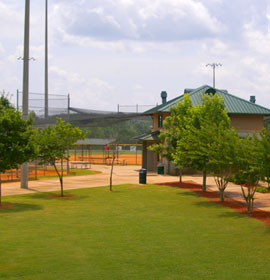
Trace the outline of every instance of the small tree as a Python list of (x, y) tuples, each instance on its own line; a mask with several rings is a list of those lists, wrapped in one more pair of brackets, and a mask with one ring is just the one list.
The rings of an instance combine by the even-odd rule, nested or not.
[(258, 163), (260, 166), (261, 180), (262, 180), (268, 184), (268, 189), (270, 189), (270, 130), (265, 128), (259, 132), (260, 137), (259, 139), (255, 133), (254, 138), (255, 144), (257, 148), (257, 155)]
[(214, 133), (213, 137), (211, 137), (212, 140), (210, 152), (209, 163), (210, 171), (214, 176), (216, 184), (219, 190), (220, 196), (220, 201), (224, 202), (224, 192), (229, 182), (231, 176), (236, 167), (235, 166), (235, 159), (237, 155), (237, 148), (239, 145), (240, 138), (238, 133), (234, 129), (230, 129), (226, 126), (220, 125), (218, 128), (216, 125), (214, 130), (212, 126), (210, 133)]
[[(39, 151), (39, 163), (42, 164), (49, 163), (53, 165), (58, 176), (60, 181), (61, 191), (61, 196), (64, 196), (63, 189), (63, 160), (68, 159), (66, 155), (66, 151), (72, 148), (72, 146), (76, 141), (85, 137), (85, 133), (76, 127), (71, 127), (71, 125), (65, 123), (62, 119), (58, 118), (56, 125), (49, 126), (46, 128), (42, 129), (38, 137)], [(59, 172), (56, 161), (60, 160), (61, 167)]]
[[(260, 164), (258, 164), (258, 148), (255, 144), (255, 137), (246, 136), (244, 139), (240, 139), (239, 144), (236, 150), (237, 152), (235, 159), (235, 165), (237, 168), (231, 178), (234, 183), (241, 185), (242, 195), (246, 202), (248, 213), (252, 212), (253, 208), (254, 196), (256, 191), (256, 187), (259, 181), (261, 172), (260, 171)], [(246, 186), (247, 191), (244, 190)]]
[[(36, 154), (36, 147), (34, 139), (36, 132), (32, 127), (32, 120), (30, 117), (28, 121), (23, 120), (21, 113), (14, 108), (10, 103), (6, 97), (2, 96), (0, 98), (0, 172), (3, 173), (8, 170), (16, 168), (21, 164), (35, 158)], [(0, 174), (0, 206), (1, 204), (1, 184), (2, 180)]]
[(110, 186), (109, 184), (110, 188), (109, 187), (110, 191), (113, 191), (112, 186), (113, 171), (114, 164), (115, 158), (115, 151), (113, 151), (112, 160), (111, 166), (110, 179)]
[(182, 169), (187, 166), (187, 162), (185, 162), (185, 157), (178, 158), (175, 160), (176, 151), (177, 147), (177, 143), (183, 135), (185, 130), (189, 128), (189, 126), (192, 121), (192, 111), (193, 109), (190, 97), (186, 93), (184, 96), (183, 102), (178, 102), (176, 106), (170, 108), (171, 113), (163, 122), (164, 126), (164, 130), (160, 130), (159, 140), (160, 138), (161, 143), (152, 145), (149, 149), (161, 155), (166, 158), (170, 161), (174, 160), (176, 164), (180, 170), (180, 184), (182, 181)]

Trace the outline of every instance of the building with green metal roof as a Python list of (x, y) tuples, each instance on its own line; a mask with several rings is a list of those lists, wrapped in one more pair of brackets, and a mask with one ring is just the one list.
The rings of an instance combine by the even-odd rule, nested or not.
[(238, 97), (227, 92), (227, 90), (215, 89), (207, 85), (204, 85), (195, 89), (186, 88), (183, 94), (171, 100), (167, 101), (167, 94), (165, 91), (161, 92), (162, 104), (155, 107), (143, 113), (152, 116), (153, 120), (153, 126), (152, 133), (146, 135), (142, 135), (136, 138), (141, 141), (143, 145), (142, 162), (142, 167), (147, 169), (150, 171), (155, 171), (160, 160), (165, 164), (165, 173), (173, 173), (175, 167), (170, 163), (166, 162), (166, 159), (159, 159), (158, 155), (153, 152), (146, 148), (154, 143), (158, 143), (158, 137), (159, 131), (162, 127), (163, 120), (170, 114), (170, 108), (183, 100), (184, 94), (188, 94), (193, 105), (201, 104), (201, 97), (205, 94), (217, 94), (224, 99), (224, 103), (231, 121), (231, 126), (238, 130), (241, 135), (245, 135), (260, 130), (264, 127), (264, 119), (266, 116), (270, 116), (270, 109), (266, 108), (255, 103), (255, 96), (251, 96), (249, 101)]
[(153, 108), (145, 112), (145, 114), (150, 114), (162, 112), (170, 112), (170, 107), (175, 106), (178, 101), (182, 101), (186, 92), (191, 99), (193, 105), (201, 104), (201, 96), (206, 93), (217, 93), (219, 96), (224, 98), (224, 102), (227, 109), (229, 115), (232, 114), (251, 114), (266, 115), (270, 115), (270, 109), (265, 108), (250, 101), (245, 100), (229, 93), (225, 90), (214, 89), (207, 85), (205, 85), (195, 89), (185, 89), (184, 94), (177, 97), (171, 100)]

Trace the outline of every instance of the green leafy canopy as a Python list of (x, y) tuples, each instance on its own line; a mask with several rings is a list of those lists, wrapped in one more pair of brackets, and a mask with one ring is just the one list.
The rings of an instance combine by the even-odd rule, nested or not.
[(62, 119), (58, 118), (56, 125), (49, 126), (46, 128), (42, 129), (38, 137), (38, 141), (40, 149), (39, 154), (39, 159), (40, 163), (46, 163), (48, 162), (53, 163), (57, 160), (66, 159), (66, 151), (70, 149), (77, 140), (85, 138), (85, 133), (77, 127), (73, 127), (69, 124), (66, 124)]
[(5, 171), (13, 168), (17, 168), (19, 165), (36, 157), (37, 150), (37, 146), (35, 144), (35, 138), (37, 131), (32, 129), (32, 121), (31, 117), (26, 121), (22, 119), (22, 114), (13, 107), (10, 103), (6, 97), (2, 96), (0, 98), (0, 172), (5, 172)]

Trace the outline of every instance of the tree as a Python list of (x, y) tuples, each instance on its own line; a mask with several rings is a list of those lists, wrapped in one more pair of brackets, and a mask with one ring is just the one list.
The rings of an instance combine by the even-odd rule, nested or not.
[(115, 150), (113, 153), (111, 166), (110, 179), (110, 186), (109, 184), (110, 188), (109, 186), (110, 191), (113, 191), (112, 186), (112, 184), (113, 170), (115, 158)]
[(223, 203), (224, 199), (224, 192), (229, 182), (231, 176), (236, 168), (235, 163), (235, 159), (237, 156), (237, 148), (239, 145), (240, 137), (238, 133), (233, 129), (231, 129), (226, 126), (225, 127), (221, 124), (218, 128), (215, 124), (211, 129), (210, 133), (214, 134), (211, 138), (212, 140), (211, 147), (209, 151), (209, 165), (210, 171), (214, 176), (216, 184), (219, 190), (220, 195), (220, 199)]
[(211, 146), (216, 137), (218, 131), (224, 129), (229, 129), (230, 125), (230, 120), (227, 114), (223, 99), (218, 96), (217, 94), (213, 95), (204, 94), (202, 97), (202, 104), (194, 106), (192, 120), (185, 130), (183, 132), (182, 136), (177, 143), (177, 151), (175, 155), (175, 162), (183, 160), (192, 168), (203, 172), (203, 181), (202, 190), (206, 192), (206, 182), (207, 172), (211, 171), (210, 161), (211, 157), (210, 150), (211, 152)]
[(180, 171), (180, 184), (182, 181), (182, 169), (188, 165), (182, 152), (182, 157), (175, 157), (176, 154), (177, 144), (183, 135), (184, 131), (188, 129), (192, 120), (193, 115), (192, 112), (193, 109), (190, 97), (186, 93), (184, 96), (183, 102), (178, 102), (176, 106), (170, 108), (170, 116), (166, 117), (163, 123), (165, 129), (160, 131), (159, 140), (160, 138), (161, 143), (157, 144), (153, 144), (149, 149), (160, 154), (164, 157), (168, 159), (168, 161), (173, 161), (179, 167)]
[(259, 132), (260, 137), (259, 139), (255, 133), (254, 137), (255, 145), (257, 148), (257, 157), (258, 163), (260, 166), (261, 180), (262, 180), (268, 184), (268, 189), (270, 189), (270, 130), (265, 128)]
[[(38, 137), (39, 151), (39, 163), (42, 164), (49, 163), (53, 165), (57, 174), (59, 178), (61, 189), (61, 196), (64, 196), (63, 189), (63, 160), (68, 159), (66, 155), (66, 151), (69, 150), (76, 141), (85, 137), (85, 133), (77, 127), (71, 127), (71, 125), (65, 123), (62, 119), (58, 118), (56, 125), (49, 126), (46, 128), (42, 129)], [(59, 172), (56, 162), (60, 160), (61, 167)]]
[[(253, 208), (254, 194), (255, 196), (256, 188), (261, 177), (260, 164), (258, 164), (258, 147), (256, 146), (255, 137), (251, 137), (247, 135), (244, 139), (240, 139), (238, 146), (236, 149), (235, 166), (237, 166), (230, 180), (237, 184), (241, 185), (242, 195), (246, 202), (248, 213), (252, 212)], [(246, 187), (247, 191), (244, 191)]]
[[(5, 96), (1, 96), (0, 99), (0, 172), (3, 173), (8, 170), (16, 168), (21, 164), (35, 158), (36, 156), (37, 149), (34, 141), (36, 132), (32, 127), (32, 120), (31, 116), (26, 122), (22, 117), (22, 114), (13, 107)], [(1, 204), (1, 174), (0, 176), (0, 206)]]

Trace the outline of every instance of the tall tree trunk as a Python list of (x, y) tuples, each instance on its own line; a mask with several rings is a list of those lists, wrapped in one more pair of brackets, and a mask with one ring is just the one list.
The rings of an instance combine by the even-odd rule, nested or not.
[(219, 190), (220, 197), (220, 201), (223, 202), (224, 202), (224, 192), (228, 184), (228, 182), (225, 178), (224, 180), (224, 177), (214, 177), (216, 184)]
[(55, 159), (53, 162), (53, 165), (57, 174), (59, 178), (61, 191), (61, 195), (62, 197), (64, 196), (63, 189), (63, 175), (62, 171), (60, 174), (55, 163)]
[(110, 191), (112, 191), (112, 179), (113, 171), (115, 156), (115, 154), (113, 154), (113, 157), (111, 166), (110, 181)]
[(207, 172), (205, 171), (203, 171), (203, 180), (202, 191), (205, 192), (206, 192), (206, 186)]
[(61, 176), (60, 180), (61, 186), (61, 196), (63, 197), (64, 196), (63, 185), (63, 158), (61, 158)]
[(220, 201), (223, 202), (224, 202), (224, 190), (219, 190), (220, 194)]
[(182, 169), (179, 169), (179, 183), (182, 183)]
[(256, 191), (256, 187), (254, 188), (250, 186), (247, 187), (248, 189), (247, 195), (245, 192), (243, 187), (241, 185), (242, 194), (244, 199), (245, 199), (247, 207), (247, 212), (250, 213), (253, 211), (253, 203), (255, 198), (254, 197)]
[(61, 188), (61, 197), (65, 196), (64, 195), (63, 186), (63, 179), (61, 176), (60, 180)]

